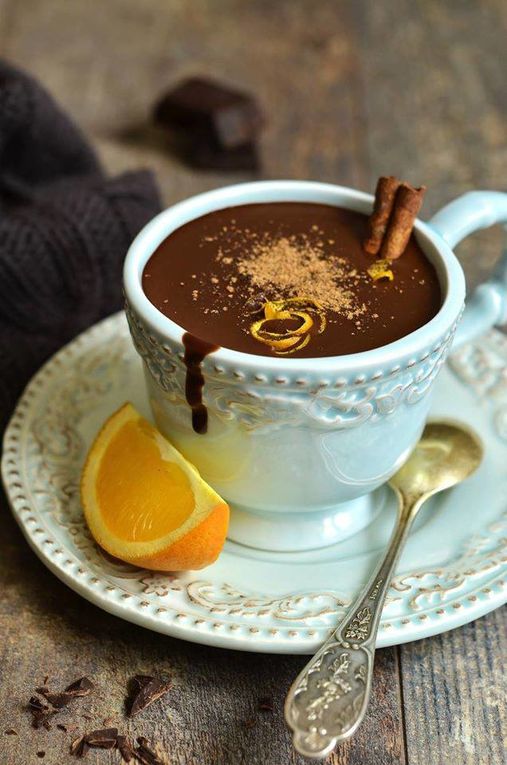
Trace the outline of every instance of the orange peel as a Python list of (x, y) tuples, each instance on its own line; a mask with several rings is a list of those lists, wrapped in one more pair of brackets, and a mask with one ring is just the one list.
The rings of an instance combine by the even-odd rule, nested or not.
[(229, 506), (201, 477), (196, 468), (166, 439), (127, 402), (108, 419), (97, 436), (90, 450), (82, 473), (81, 494), (85, 517), (91, 532), (98, 544), (110, 554), (131, 564), (155, 570), (170, 571), (202, 568), (216, 561), (225, 541), (229, 517)]
[(391, 264), (390, 260), (385, 259), (381, 259), (374, 262), (367, 270), (370, 277), (375, 281), (386, 278), (390, 281), (394, 280), (394, 275), (392, 269), (390, 268)]
[[(296, 297), (273, 301), (268, 301), (263, 305), (264, 317), (252, 323), (250, 327), (250, 332), (255, 339), (267, 345), (280, 355), (292, 353), (306, 346), (310, 340), (310, 332), (316, 321), (318, 321), (318, 333), (323, 332), (326, 326), (326, 320), (323, 307), (318, 303), (310, 298), (300, 297)], [(269, 322), (274, 320), (283, 321), (288, 320), (293, 321), (297, 319), (301, 322), (296, 328), (289, 328), (284, 332), (272, 332), (266, 326)]]

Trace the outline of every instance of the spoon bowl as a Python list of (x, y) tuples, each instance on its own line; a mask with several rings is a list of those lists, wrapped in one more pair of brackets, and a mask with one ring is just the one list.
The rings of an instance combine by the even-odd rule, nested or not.
[(469, 477), (481, 463), (483, 455), (483, 446), (476, 434), (462, 425), (444, 421), (427, 424), (417, 445), (405, 463), (390, 480), (390, 485), (403, 497), (407, 504), (411, 504), (418, 497), (423, 496), (428, 497), (457, 484)]

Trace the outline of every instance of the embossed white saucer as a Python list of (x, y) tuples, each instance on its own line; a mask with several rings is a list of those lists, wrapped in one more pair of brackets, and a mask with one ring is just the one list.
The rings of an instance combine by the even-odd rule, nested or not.
[[(118, 314), (91, 328), (51, 359), (30, 382), (6, 431), (2, 464), (2, 475), (12, 510), (30, 545), (51, 571), (85, 598), (109, 612), (150, 629), (192, 641), (243, 650), (288, 653), (313, 653), (368, 575), (388, 537), (394, 516), (394, 502), (387, 488), (379, 493), (379, 512), (373, 524), (351, 538), (332, 547), (301, 553), (269, 553), (228, 542), (217, 563), (202, 571), (166, 575), (137, 569), (107, 557), (92, 541), (82, 515), (78, 490), (81, 467), (89, 444), (104, 420), (127, 399), (149, 417), (140, 362), (134, 351), (123, 314)], [(507, 596), (507, 337), (495, 330), (453, 355), (439, 378), (431, 415), (465, 421), (477, 431), (485, 443), (485, 460), (479, 471), (464, 484), (440, 496), (423, 512), (408, 542), (382, 618), (378, 645), (385, 646), (430, 636), (464, 624), (503, 604)]]

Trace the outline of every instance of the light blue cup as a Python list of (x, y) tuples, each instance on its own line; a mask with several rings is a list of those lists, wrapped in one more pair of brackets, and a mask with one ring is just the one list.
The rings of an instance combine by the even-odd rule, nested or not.
[(507, 194), (483, 191), (470, 192), (449, 204), (427, 223), (417, 220), (415, 227), (418, 242), (436, 268), (444, 297), (441, 309), (431, 321), (408, 336), (380, 348), (351, 355), (310, 359), (257, 356), (223, 348), (204, 359), (204, 399), (209, 415), (208, 433), (202, 436), (192, 431), (190, 407), (186, 404), (182, 336), (185, 330), (159, 312), (148, 300), (141, 287), (142, 268), (161, 241), (182, 224), (215, 210), (248, 203), (291, 201), (323, 203), (371, 213), (373, 196), (347, 188), (314, 182), (268, 181), (233, 186), (195, 196), (162, 212), (141, 231), (129, 249), (124, 268), (126, 310), (135, 347), (143, 360), (150, 403), (158, 427), (198, 468), (205, 479), (229, 502), (233, 510), (229, 538), (250, 546), (283, 551), (317, 548), (344, 539), (369, 523), (379, 509), (383, 493), (374, 491), (384, 484), (406, 458), (422, 432), (429, 409), (433, 384), (451, 348), (507, 320), (507, 260), (502, 261), (493, 278), (475, 291), (464, 309), (465, 276), (451, 249), (469, 233), (507, 220)]

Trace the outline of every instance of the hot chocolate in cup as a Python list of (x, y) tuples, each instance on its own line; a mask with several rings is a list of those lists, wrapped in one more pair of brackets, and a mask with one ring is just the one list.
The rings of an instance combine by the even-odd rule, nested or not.
[(229, 538), (242, 544), (269, 550), (292, 551), (316, 548), (339, 542), (367, 525), (380, 510), (385, 494), (381, 488), (407, 457), (422, 432), (430, 407), (434, 383), (451, 347), (507, 321), (507, 263), (500, 264), (493, 279), (478, 288), (465, 307), (465, 279), (452, 247), (471, 232), (507, 220), (507, 195), (499, 192), (472, 191), (448, 205), (427, 224), (417, 219), (414, 230), (416, 240), (438, 275), (442, 297), (440, 309), (428, 322), (408, 334), (381, 347), (346, 355), (298, 358), (258, 355), (221, 347), (204, 356), (200, 369), (205, 382), (202, 393), (208, 424), (206, 433), (195, 432), (187, 398), (184, 336), (187, 330), (163, 314), (150, 302), (142, 287), (143, 270), (155, 250), (176, 228), (214, 211), (247, 204), (294, 202), (322, 204), (370, 214), (374, 197), (365, 193), (333, 185), (298, 181), (267, 181), (233, 186), (195, 196), (162, 212), (143, 229), (131, 245), (124, 266), (126, 310), (134, 344), (143, 361), (148, 395), (156, 425), (199, 470), (204, 478), (230, 503), (232, 511)]

